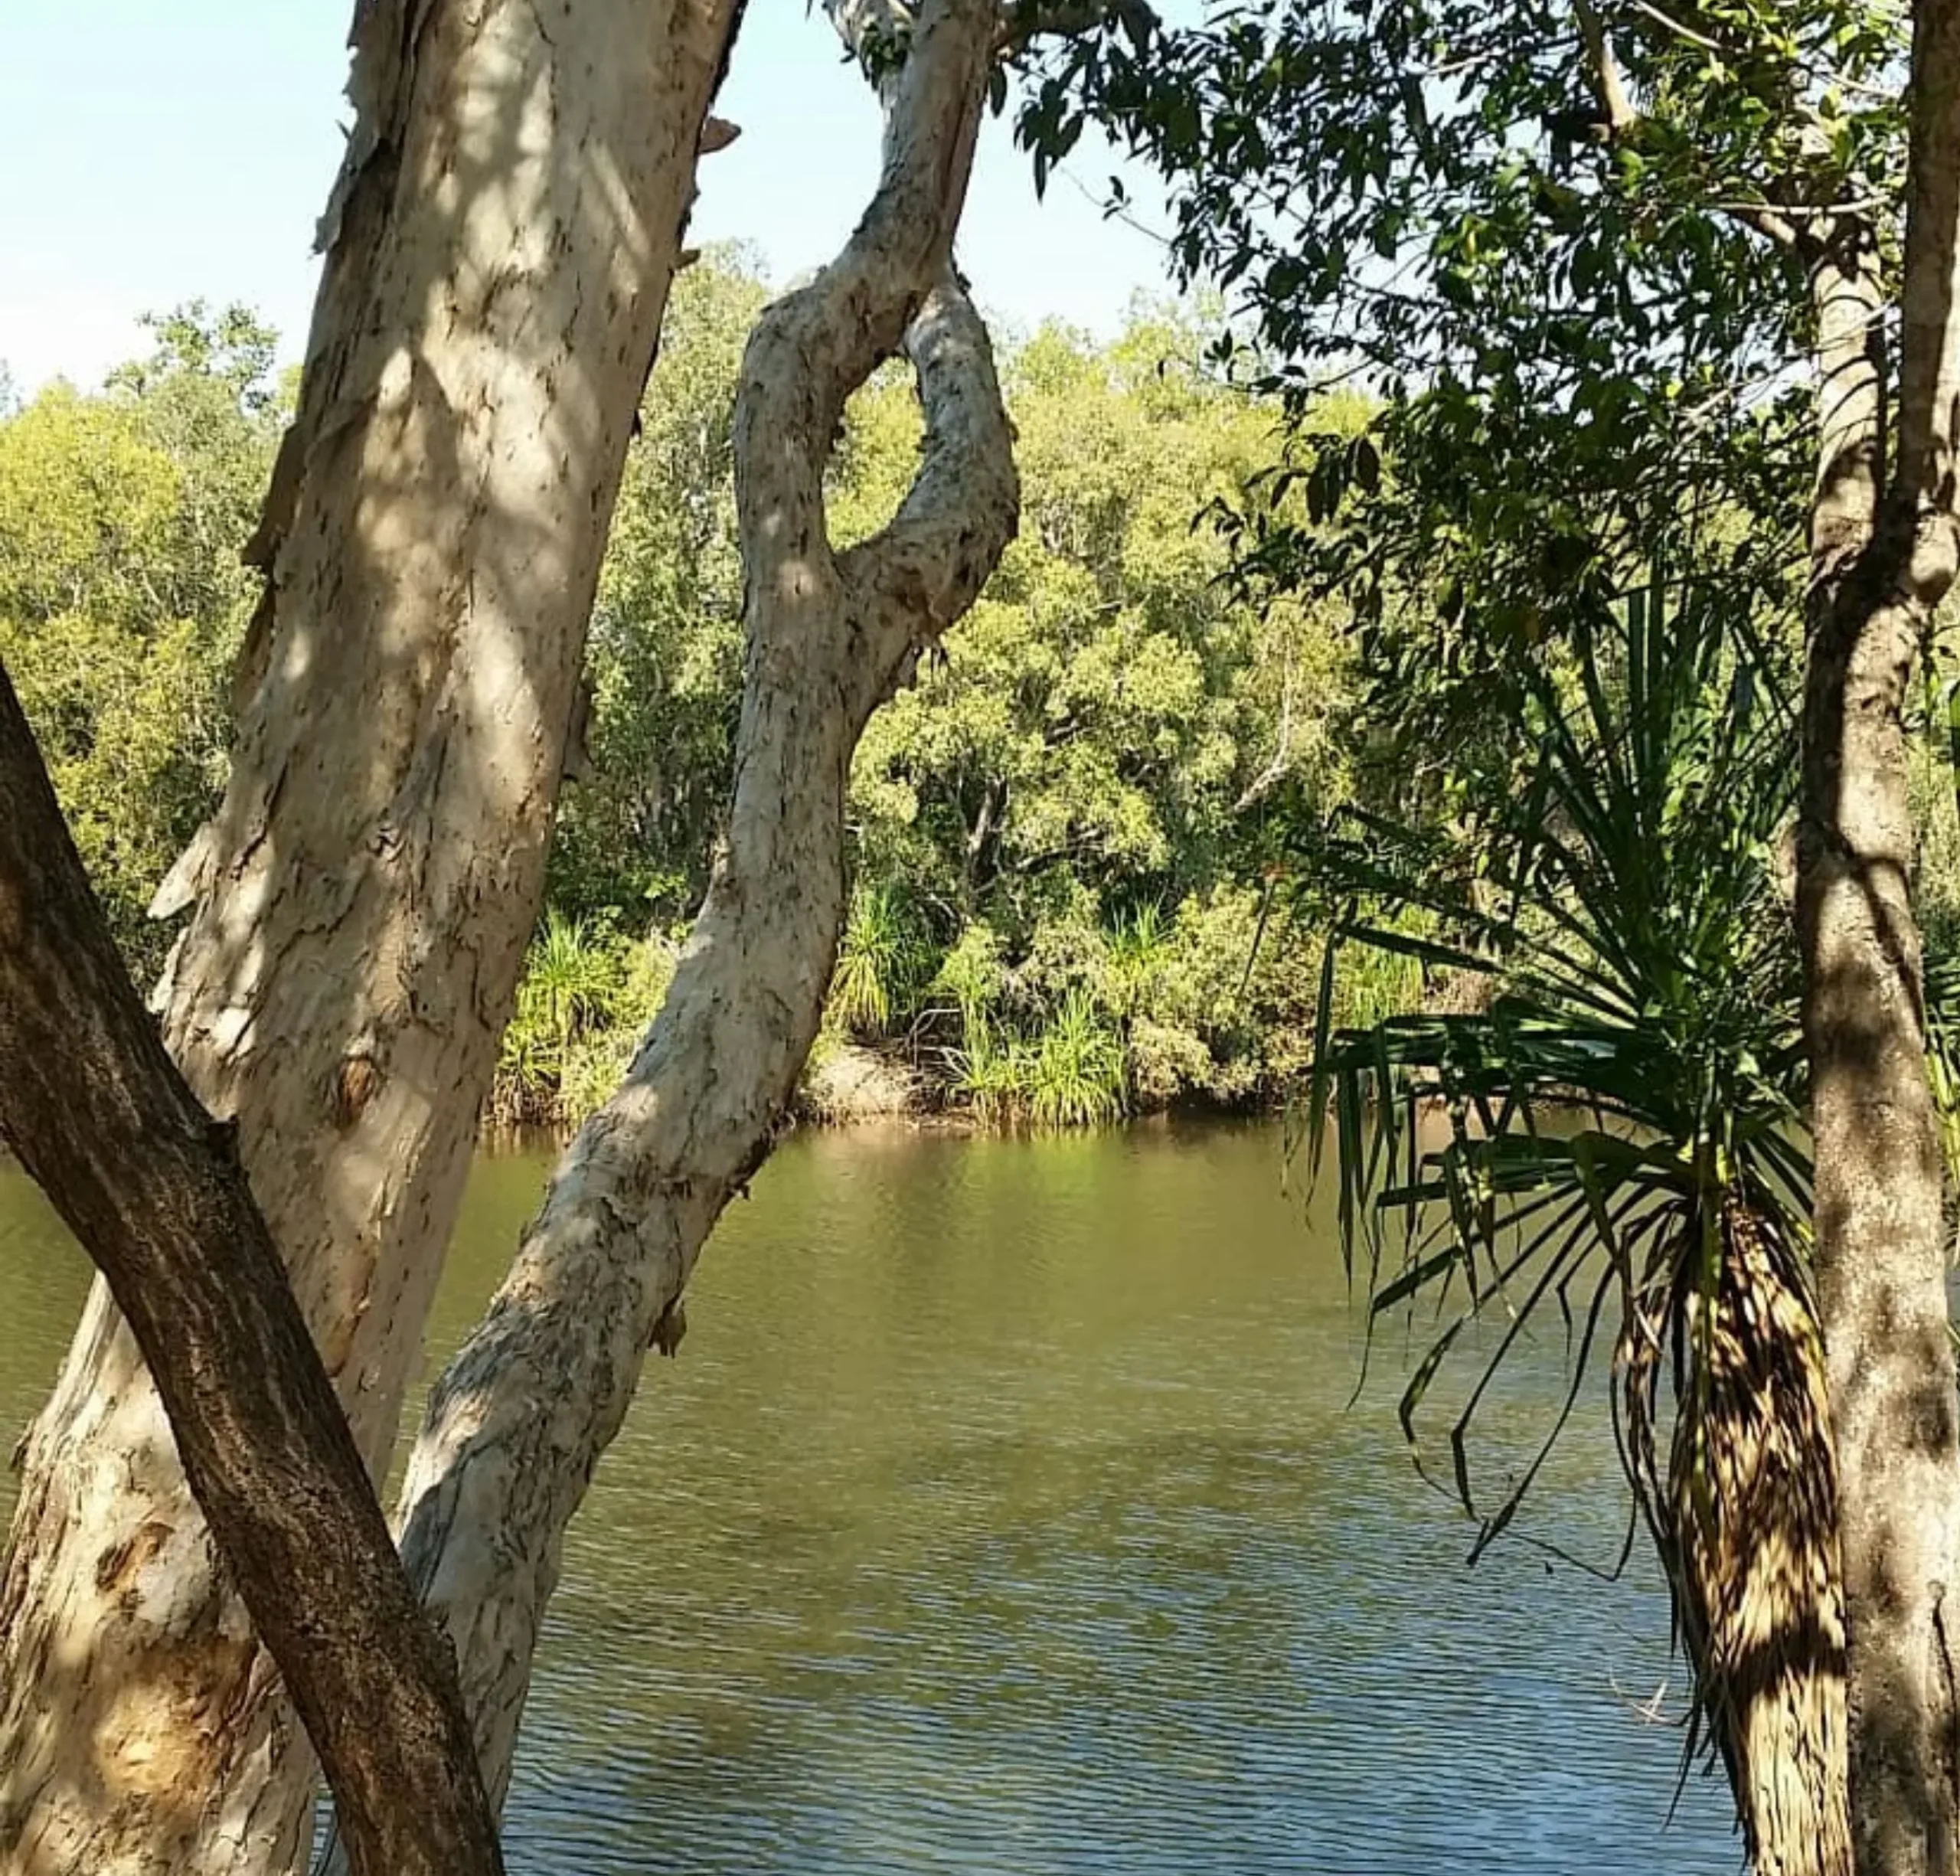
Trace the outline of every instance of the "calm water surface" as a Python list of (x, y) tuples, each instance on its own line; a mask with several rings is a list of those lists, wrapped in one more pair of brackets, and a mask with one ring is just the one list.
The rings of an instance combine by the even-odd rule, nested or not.
[[(1007, 1876), (1730, 1876), (1740, 1861), (1720, 1787), (1693, 1777), (1671, 1819), (1680, 1735), (1635, 1710), (1661, 1689), (1676, 1714), (1683, 1678), (1666, 1654), (1666, 1610), (1645, 1559), (1613, 1583), (1508, 1539), (1468, 1570), (1468, 1526), (1407, 1465), (1393, 1417), (1403, 1338), (1378, 1340), (1374, 1375), (1352, 1407), (1361, 1338), (1330, 1234), (1281, 1192), (1276, 1133), (1211, 1128), (1031, 1143), (863, 1133), (802, 1138), (779, 1153), (717, 1234), (689, 1299), (690, 1333), (677, 1363), (657, 1361), (571, 1538), (538, 1669), (508, 1823), (511, 1868), (540, 1876), (812, 1876), (982, 1871)], [(73, 1321), (85, 1272), (30, 1186), (0, 1168), (0, 1432), (8, 1443), (41, 1397)], [(542, 1159), (505, 1157), (477, 1167), (433, 1334), (452, 1347), (494, 1285), (544, 1177)], [(1595, 1562), (1611, 1563), (1625, 1517), (1604, 1425), (1581, 1420), (1544, 1476), (1530, 1528)], [(1500, 1400), (1479, 1464), (1495, 1486), (1556, 1400), (1559, 1350), (1548, 1348)]]

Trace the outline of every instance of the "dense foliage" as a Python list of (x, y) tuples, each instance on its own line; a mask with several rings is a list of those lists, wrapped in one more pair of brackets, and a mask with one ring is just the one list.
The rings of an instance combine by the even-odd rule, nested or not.
[(214, 318), (198, 306), (152, 322), (155, 350), (88, 397), (58, 384), (0, 423), (0, 655), (13, 676), (117, 939), (142, 975), (159, 963), (165, 936), (144, 918), (149, 897), (222, 787), (229, 727), (228, 668), (253, 600), (254, 587), (237, 558), (263, 495), (280, 420), (270, 379), (273, 336), (237, 309)]
[[(1240, 1103), (1269, 1096), (1304, 1064), (1313, 1025), (1316, 910), (1273, 894), (1267, 832), (1276, 803), (1350, 791), (1347, 610), (1334, 600), (1256, 596), (1230, 579), (1231, 544), (1202, 511), (1230, 511), (1279, 457), (1278, 410), (1205, 362), (1210, 320), (1148, 310), (1109, 346), (1049, 328), (1006, 347), (1003, 378), (1017, 427), (1024, 495), (1022, 533), (978, 606), (867, 732), (853, 778), (849, 838), (857, 883), (817, 1073), (851, 1045), (894, 1057), (916, 1090), (998, 1121), (1067, 1125), (1189, 1099)], [(222, 784), (227, 669), (252, 595), (237, 559), (266, 475), (278, 415), (266, 377), (270, 338), (240, 315), (193, 312), (158, 323), (156, 354), (92, 395), (56, 386), (0, 423), (0, 635), (120, 940), (142, 969), (154, 968), (168, 936), (142, 917), (155, 886)], [(691, 270), (678, 285), (629, 467), (591, 628), (584, 772), (564, 800), (546, 918), (505, 1044), (495, 1110), (512, 1123), (564, 1119), (601, 1100), (655, 1006), (707, 871), (724, 801), (740, 679), (740, 573), (734, 537), (728, 421), (742, 345), (766, 288), (734, 253)], [(918, 421), (908, 385), (893, 376), (853, 404), (831, 479), (831, 525), (847, 540), (870, 533), (896, 505), (916, 462)], [(1351, 997), (1399, 1005), (1420, 979), (1390, 963)], [(1367, 410), (1337, 398), (1319, 413), (1328, 428), (1357, 434)]]
[[(1038, 157), (1067, 149), (1091, 119), (1161, 173), (1171, 201), (1174, 260), (1187, 276), (1227, 285), (1236, 345), (1292, 419), (1285, 462), (1266, 491), (1305, 485), (1314, 527), (1256, 497), (1240, 510), (1245, 564), (1266, 594), (1340, 590), (1357, 613), (1380, 784), (1472, 827), (1511, 793), (1522, 764), (1521, 665), (1645, 579), (1661, 542), (1675, 570), (1725, 583), (1739, 612), (1795, 636), (1802, 596), (1805, 506), (1818, 448), (1804, 359), (1815, 332), (1810, 280), (1824, 253), (1892, 225), (1903, 165), (1900, 10), (1848, 0), (1798, 10), (1740, 0), (1679, 8), (1609, 3), (1491, 8), (1471, 0), (1287, 0), (1178, 9), (1142, 42), (1126, 24), (1060, 44), (1021, 113), (1020, 135)], [(1334, 378), (1365, 385), (1376, 406), (1369, 434), (1334, 449), (1317, 413)], [(1892, 264), (1886, 234), (1872, 264)]]
[[(867, 730), (854, 774), (849, 837), (857, 882), (816, 1076), (847, 1043), (900, 1057), (916, 1085), (991, 1119), (1063, 1125), (1190, 1098), (1239, 1103), (1266, 1096), (1303, 1064), (1312, 1019), (1310, 923), (1272, 907), (1256, 832), (1261, 804), (1290, 785), (1331, 797), (1346, 789), (1344, 613), (1333, 603), (1256, 604), (1227, 580), (1230, 545), (1199, 511), (1232, 501), (1276, 456), (1276, 410), (1206, 367), (1204, 322), (1145, 312), (1109, 347), (1050, 328), (1008, 347), (1003, 370), (1024, 487), (1021, 534), (977, 608)], [(691, 270), (678, 284), (629, 469), (593, 626), (590, 775), (568, 793), (554, 864), (554, 902), (599, 951), (646, 932), (675, 934), (703, 885), (722, 800), (740, 681), (740, 569), (733, 540), (727, 424), (741, 343), (763, 289), (737, 255)], [(854, 403), (831, 476), (831, 525), (841, 540), (863, 538), (889, 516), (913, 475), (920, 431), (909, 386), (893, 374)], [(511, 1111), (537, 1111), (557, 1083), (520, 1015), (505, 1066), (537, 1084)], [(564, 1084), (574, 1112), (599, 1089), (573, 1070)]]

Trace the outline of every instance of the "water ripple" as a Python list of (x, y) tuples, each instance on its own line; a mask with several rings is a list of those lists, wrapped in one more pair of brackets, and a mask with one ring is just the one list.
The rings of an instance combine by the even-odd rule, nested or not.
[[(1681, 1740), (1633, 1707), (1683, 1678), (1666, 1654), (1666, 1608), (1643, 1557), (1624, 1581), (1604, 1583), (1512, 1541), (1466, 1570), (1470, 1527), (1408, 1466), (1393, 1417), (1400, 1343), (1377, 1348), (1375, 1378), (1351, 1410), (1361, 1338), (1331, 1243), (1279, 1192), (1277, 1137), (1268, 1129), (1172, 1131), (1037, 1145), (853, 1136), (792, 1142), (733, 1211), (702, 1264), (680, 1361), (656, 1363), (572, 1538), (540, 1662), (508, 1820), (511, 1868), (536, 1876), (916, 1876), (946, 1871), (1001, 1876), (1727, 1876), (1740, 1865), (1720, 1786), (1694, 1776), (1671, 1823)], [(0, 1354), (0, 1411), (22, 1420), (50, 1375), (79, 1282), (18, 1191), (0, 1185), (0, 1277), (15, 1301)], [(437, 1344), (452, 1344), (487, 1294), (534, 1201), (541, 1162), (479, 1166), (437, 1316)], [(1615, 1554), (1624, 1510), (1603, 1424), (1594, 1415), (1547, 1468), (1531, 1528), (1605, 1562)], [(1498, 1485), (1555, 1399), (1557, 1350), (1500, 1395), (1485, 1466)]]

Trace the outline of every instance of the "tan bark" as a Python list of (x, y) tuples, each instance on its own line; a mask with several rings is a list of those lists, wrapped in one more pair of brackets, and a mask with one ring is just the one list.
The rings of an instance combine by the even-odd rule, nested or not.
[[(1821, 1338), (1798, 1252), (1746, 1206), (1732, 1201), (1721, 1217), (1722, 1250), (1712, 1288), (1704, 1293), (1699, 1240), (1658, 1244), (1645, 1282), (1629, 1297), (1615, 1366), (1628, 1465), (1673, 1593), (1675, 1614), (1710, 1734), (1727, 1773), (1755, 1876), (1852, 1876), (1846, 1737), (1844, 1616), (1834, 1468)], [(1656, 1433), (1658, 1381), (1671, 1349), (1693, 1348), (1692, 1400), (1677, 1404), (1665, 1479), (1658, 1476)]]
[(1871, 276), (1844, 230), (1831, 230), (1820, 299), (1826, 441), (1812, 529), (1815, 574), (1807, 692), (1797, 913), (1805, 970), (1805, 1025), (1812, 1069), (1820, 1306), (1838, 1460), (1847, 1612), (1853, 1841), (1859, 1876), (1952, 1876), (1960, 1863), (1960, 1701), (1955, 1698), (1954, 1573), (1960, 1528), (1960, 1411), (1948, 1327), (1939, 1132), (1926, 1069), (1920, 941), (1909, 892), (1915, 839), (1909, 798), (1905, 710), (1920, 639), (1953, 580), (1957, 544), (1955, 444), (1960, 356), (1955, 273), (1960, 243), (1960, 5), (1924, 0), (1915, 8), (1911, 167), (1896, 452), (1882, 498), (1880, 469), (1886, 455), (1876, 293), (1847, 286)]
[[(489, 1312), (434, 1389), (403, 1492), (403, 1558), (455, 1639), (492, 1798), (504, 1793), (542, 1612), (556, 1580), (564, 1533), (626, 1410), (649, 1345), (672, 1344), (681, 1291), (715, 1218), (763, 1159), (818, 1025), (845, 904), (843, 809), (852, 753), (867, 716), (976, 596), (1016, 527), (1018, 489), (986, 333), (949, 265), (997, 27), (991, 0), (930, 0), (919, 9), (909, 57), (888, 90), (886, 155), (879, 191), (845, 250), (814, 282), (766, 311), (745, 354), (735, 420), (738, 509), (746, 574), (746, 662), (730, 822), (708, 894), (667, 998), (621, 1090), (575, 1139)], [(848, 397), (900, 343), (915, 367), (927, 429), (921, 472), (890, 527), (842, 554), (828, 543), (822, 477)]]
[(348, 1828), (357, 1876), (499, 1876), (501, 1858), (452, 1662), (407, 1580), (368, 1474), (240, 1165), (230, 1130), (215, 1126), (172, 1064), (104, 921), (7, 673), (0, 668), (0, 1132), (100, 1270), (157, 1380), (192, 1489), (322, 1759)]
[[(241, 663), (235, 771), (222, 810), (166, 891), (194, 909), (167, 990), (169, 1043), (200, 1100), (239, 1122), (243, 1159), (369, 1466), (390, 1444), (541, 890), (544, 858), (598, 561), (692, 191), (693, 159), (740, 0), (362, 0), (354, 29), (354, 129), (322, 231), (326, 256), (297, 423), (281, 453), (256, 550), (269, 590)], [(313, 1768), (243, 1610), (220, 1583), (152, 1385), (106, 1294), (96, 1293), (55, 1396), (33, 1430), (0, 1606), (0, 1870), (8, 1875), (286, 1871), (302, 1862)]]

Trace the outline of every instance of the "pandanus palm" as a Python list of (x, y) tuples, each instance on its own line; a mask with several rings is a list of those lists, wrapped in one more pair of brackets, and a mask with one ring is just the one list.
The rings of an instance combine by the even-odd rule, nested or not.
[(1690, 1749), (1705, 1741), (1727, 1770), (1752, 1863), (1766, 1876), (1849, 1876), (1841, 1605), (1832, 1446), (1807, 1255), (1810, 1187), (1795, 946), (1780, 863), (1796, 776), (1792, 716), (1762, 656), (1724, 629), (1719, 605), (1693, 589), (1664, 598), (1658, 587), (1599, 614), (1553, 675), (1537, 668), (1524, 679), (1539, 752), (1482, 892), (1452, 894), (1420, 866), (1397, 864), (1406, 830), (1366, 823), (1334, 844), (1331, 866), (1357, 907), (1331, 943), (1321, 1004), (1329, 1006), (1341, 945), (1384, 946), (1492, 978), (1496, 995), (1478, 1014), (1409, 1016), (1321, 1039), (1308, 1123), (1316, 1159), (1331, 1110), (1344, 1242), (1379, 1312), (1429, 1300), (1440, 1325), (1402, 1400), (1405, 1432), (1442, 1365), (1480, 1342), (1464, 1332), (1481, 1315), (1508, 1319), (1450, 1433), (1455, 1489), (1476, 1512), (1465, 1436), (1518, 1338), (1553, 1309), (1574, 1333), (1565, 1411), (1513, 1490), (1484, 1518), (1479, 1548), (1509, 1523), (1592, 1365), (1606, 1348), (1621, 1457), (1671, 1590), (1678, 1639), (1694, 1673)]

